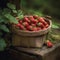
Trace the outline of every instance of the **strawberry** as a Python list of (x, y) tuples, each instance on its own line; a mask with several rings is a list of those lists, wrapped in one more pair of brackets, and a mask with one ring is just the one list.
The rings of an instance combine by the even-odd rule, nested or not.
[(20, 23), (19, 27), (22, 31), (23, 30), (25, 29), (23, 25), (21, 24)]
[(38, 15), (35, 15), (33, 16), (35, 20), (36, 19), (38, 18)]
[(53, 46), (52, 41), (51, 43), (48, 39), (47, 42), (47, 47), (51, 48)]
[(46, 21), (41, 17), (38, 18), (39, 22), (44, 23)]
[(24, 17), (24, 21), (30, 23), (30, 19), (29, 21), (28, 17)]
[(33, 16), (30, 16), (28, 17), (31, 22), (35, 20), (34, 19)]
[(44, 24), (45, 25), (49, 24), (45, 21)]
[(20, 25), (20, 23), (16, 24), (17, 27), (21, 26)]
[(41, 30), (41, 28), (39, 27), (37, 27), (37, 30)]
[(33, 31), (37, 31), (37, 27), (33, 27)]
[(32, 22), (31, 26), (35, 27), (36, 25), (37, 24), (33, 24)]
[(41, 29), (43, 30), (47, 29), (45, 28), (45, 27)]
[(35, 24), (38, 23), (38, 20), (33, 18), (31, 18), (30, 21)]
[(29, 26), (28, 22), (24, 22), (23, 24), (25, 27)]
[(24, 22), (21, 20), (17, 21), (21, 24)]
[(33, 23), (37, 24), (38, 22), (38, 20), (36, 18), (33, 22)]
[(32, 16), (27, 17), (30, 19), (31, 19), (34, 17)]
[(47, 23), (45, 27), (47, 28), (49, 25)]
[(30, 31), (32, 31), (33, 26), (32, 28), (32, 26), (27, 26), (26, 29)]
[(37, 24), (37, 26), (44, 28), (44, 27), (43, 23), (38, 22), (40, 23)]

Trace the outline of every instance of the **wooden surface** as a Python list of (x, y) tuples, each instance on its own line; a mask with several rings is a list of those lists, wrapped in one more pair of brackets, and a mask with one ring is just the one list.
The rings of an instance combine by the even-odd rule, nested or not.
[(19, 47), (15, 47), (15, 49), (19, 51), (28, 53), (38, 55), (43, 55), (48, 53), (58, 48), (59, 46), (60, 48), (60, 44), (58, 44), (54, 45), (52, 48), (48, 48), (45, 46), (41, 48), (27, 48)]
[[(60, 52), (59, 54), (60, 50), (60, 44), (57, 44), (55, 45), (51, 48), (44, 47), (42, 48), (28, 48), (16, 47), (14, 49), (10, 49), (11, 56), (12, 54), (14, 58), (15, 57), (15, 55), (17, 60), (18, 60), (22, 59), (23, 60), (32, 60), (30, 59), (35, 60), (60, 60)], [(17, 58), (18, 58), (19, 59), (17, 59)]]

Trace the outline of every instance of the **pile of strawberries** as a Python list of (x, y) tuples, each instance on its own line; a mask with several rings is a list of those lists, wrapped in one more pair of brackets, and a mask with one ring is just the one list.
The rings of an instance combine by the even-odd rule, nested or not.
[(20, 30), (29, 31), (36, 31), (43, 30), (47, 28), (48, 28), (49, 25), (47, 21), (44, 21), (46, 20), (42, 17), (40, 17), (36, 15), (32, 16), (24, 16), (23, 19), (19, 19), (17, 16), (16, 19), (18, 20), (18, 24), (16, 24), (17, 28), (18, 26)]

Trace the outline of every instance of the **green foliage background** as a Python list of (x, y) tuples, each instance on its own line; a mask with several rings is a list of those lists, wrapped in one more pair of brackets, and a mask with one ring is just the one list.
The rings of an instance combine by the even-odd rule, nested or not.
[(60, 17), (60, 12), (59, 14), (60, 10), (60, 0), (55, 1), (57, 0), (21, 0), (21, 5), (23, 9), (26, 8), (31, 8), (42, 11), (43, 13), (48, 14), (53, 16)]

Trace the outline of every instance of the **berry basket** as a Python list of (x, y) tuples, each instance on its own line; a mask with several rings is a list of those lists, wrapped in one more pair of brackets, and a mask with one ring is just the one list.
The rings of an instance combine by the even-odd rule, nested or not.
[(44, 43), (46, 39), (47, 35), (51, 28), (52, 23), (51, 20), (45, 19), (45, 20), (49, 25), (46, 29), (37, 31), (26, 31), (20, 30), (15, 27), (15, 25), (12, 25), (12, 34), (13, 32), (12, 41), (12, 45), (15, 46), (28, 47), (36, 47), (34, 48), (38, 47), (36, 48), (42, 47), (42, 46)]

